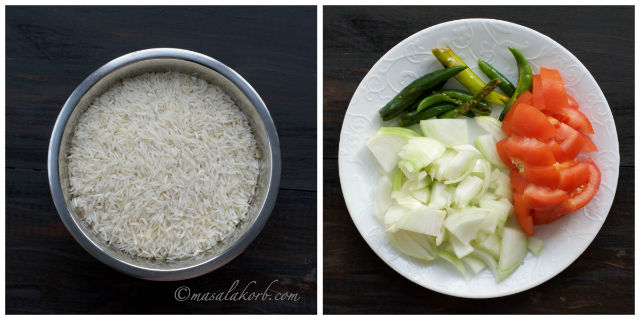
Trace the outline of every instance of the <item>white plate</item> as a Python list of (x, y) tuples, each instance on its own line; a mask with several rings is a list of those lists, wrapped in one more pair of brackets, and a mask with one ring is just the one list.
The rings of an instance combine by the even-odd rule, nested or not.
[[(357, 88), (348, 107), (341, 132), (339, 148), (339, 172), (343, 194), (350, 214), (359, 231), (369, 245), (383, 261), (406, 278), (426, 288), (449, 295), (474, 298), (499, 297), (523, 291), (543, 283), (558, 274), (576, 260), (593, 240), (604, 222), (613, 202), (617, 184), (619, 165), (618, 139), (614, 121), (605, 97), (593, 77), (577, 58), (555, 41), (531, 29), (504, 21), (485, 19), (465, 19), (440, 24), (423, 30), (409, 37), (390, 50), (376, 63)], [(373, 190), (379, 175), (379, 167), (364, 143), (383, 125), (377, 111), (405, 86), (418, 77), (442, 67), (431, 53), (431, 49), (448, 45), (479, 75), (484, 77), (476, 65), (479, 58), (491, 63), (515, 84), (517, 80), (516, 65), (508, 47), (513, 46), (521, 50), (532, 66), (534, 73), (538, 73), (540, 66), (559, 69), (569, 93), (574, 96), (592, 123), (595, 133), (592, 138), (599, 151), (590, 155), (602, 172), (602, 180), (598, 193), (586, 207), (549, 225), (535, 227), (535, 236), (545, 241), (544, 249), (538, 258), (528, 254), (522, 266), (510, 277), (498, 283), (489, 271), (485, 270), (465, 280), (454, 268), (442, 261), (425, 262), (403, 255), (391, 246), (380, 223), (373, 215)]]

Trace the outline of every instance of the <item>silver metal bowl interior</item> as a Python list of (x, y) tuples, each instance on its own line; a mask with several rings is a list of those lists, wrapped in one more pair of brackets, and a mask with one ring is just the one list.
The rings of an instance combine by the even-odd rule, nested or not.
[[(195, 277), (216, 269), (230, 261), (243, 251), (259, 233), (267, 220), (274, 206), (279, 186), (281, 168), (279, 142), (274, 124), (266, 106), (255, 90), (236, 72), (216, 60), (204, 55), (186, 50), (166, 48), (158, 48), (139, 51), (128, 54), (113, 60), (94, 72), (79, 85), (67, 100), (58, 117), (53, 130), (48, 152), (48, 168), (49, 182), (54, 203), (63, 222), (75, 239), (92, 255), (104, 263), (120, 271), (135, 277), (152, 280), (170, 281)], [(245, 220), (240, 223), (232, 236), (210, 249), (195, 257), (176, 261), (168, 261), (143, 258), (131, 255), (103, 241), (89, 228), (81, 217), (70, 209), (68, 172), (65, 159), (68, 152), (70, 138), (78, 121), (79, 117), (98, 96), (123, 79), (136, 76), (148, 72), (165, 72), (174, 71), (196, 76), (222, 88), (228, 93), (248, 118), (262, 154), (261, 165), (256, 192)]]

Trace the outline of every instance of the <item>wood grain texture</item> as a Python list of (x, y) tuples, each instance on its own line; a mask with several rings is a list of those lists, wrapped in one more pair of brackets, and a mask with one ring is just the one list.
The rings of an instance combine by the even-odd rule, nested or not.
[[(628, 314), (634, 312), (634, 81), (633, 73), (634, 57), (634, 15), (632, 7), (427, 7), (325, 7), (323, 16), (324, 56), (323, 120), (324, 144), (323, 170), (324, 310), (325, 314), (346, 313), (383, 313), (387, 314), (410, 313), (464, 314), (521, 313), (599, 313)], [(348, 104), (359, 83), (376, 61), (400, 41), (420, 30), (439, 23), (457, 19), (478, 17), (501, 19), (524, 25), (549, 36), (567, 48), (590, 70), (606, 96), (616, 122), (620, 146), (621, 164), (617, 193), (610, 213), (597, 237), (583, 254), (566, 270), (540, 286), (518, 294), (502, 298), (478, 300), (449, 297), (423, 288), (409, 281), (388, 267), (368, 246), (356, 229), (346, 208), (340, 187), (337, 162), (339, 135)]]
[[(316, 60), (316, 7), (6, 7), (6, 18), (6, 304), (6, 313), (316, 313)], [(152, 47), (173, 47), (193, 50), (213, 57), (233, 68), (251, 83), (266, 103), (277, 127), (281, 145), (282, 169), (281, 187), (276, 206), (264, 229), (244, 253), (221, 269), (191, 280), (174, 282), (154, 282), (137, 279), (118, 273), (92, 257), (79, 246), (64, 227), (52, 203), (47, 180), (46, 161), (49, 138), (57, 115), (68, 96), (83, 79), (100, 66), (122, 54)], [(301, 298), (297, 301), (271, 301), (179, 302), (174, 299), (174, 291), (185, 284), (194, 292), (218, 292), (227, 290), (236, 279), (243, 285), (256, 280), (255, 288), (265, 289), (274, 279), (273, 291), (295, 293)]]

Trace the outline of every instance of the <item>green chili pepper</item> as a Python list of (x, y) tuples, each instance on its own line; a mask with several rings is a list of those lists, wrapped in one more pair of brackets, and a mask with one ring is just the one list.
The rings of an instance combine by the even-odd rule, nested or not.
[(470, 107), (469, 110), (470, 111), (474, 113), (474, 115), (476, 115), (487, 116), (491, 114), (491, 111), (487, 111), (485, 110), (479, 109), (476, 107)]
[(464, 101), (452, 97), (441, 92), (436, 92), (424, 98), (418, 103), (416, 111), (421, 111), (439, 103), (446, 102), (458, 105), (464, 104)]
[(495, 78), (488, 83), (478, 92), (462, 106), (456, 110), (457, 116), (465, 114), (468, 111), (473, 107), (481, 100), (485, 97), (489, 95), (501, 82), (500, 78)]
[(509, 49), (513, 55), (516, 61), (518, 68), (518, 83), (514, 93), (508, 101), (500, 115), (499, 120), (503, 120), (511, 106), (520, 95), (531, 88), (533, 76), (531, 67), (522, 53), (513, 47), (509, 47)]
[(453, 67), (435, 71), (425, 75), (417, 79), (407, 86), (382, 108), (378, 111), (384, 121), (389, 120), (393, 118), (414, 105), (417, 100), (427, 91), (439, 85), (444, 81), (454, 76), (463, 70), (467, 68), (467, 66), (455, 66)]
[[(479, 93), (486, 84), (470, 69), (466, 69), (456, 75), (455, 77), (459, 82), (473, 93)], [(437, 48), (432, 50), (432, 52), (437, 59), (446, 67), (463, 66), (467, 66), (448, 46), (445, 48)], [(491, 92), (486, 98), (487, 102), (498, 104), (505, 104), (509, 99), (508, 97), (496, 92)]]
[[(457, 109), (458, 108), (451, 110), (440, 115), (437, 117), (442, 119), (449, 118), (455, 118), (458, 116)], [(475, 116), (473, 112), (471, 111), (467, 111), (464, 115), (470, 118), (472, 118)]]
[(438, 116), (438, 118), (444, 119), (447, 118), (455, 118), (457, 113), (455, 109), (453, 109)]
[(434, 105), (426, 109), (419, 111), (414, 111), (404, 114), (398, 121), (399, 126), (408, 126), (419, 122), (423, 120), (435, 117), (446, 112), (454, 109), (458, 107), (458, 105), (449, 103), (441, 103), (443, 104)]
[[(414, 112), (418, 112), (430, 108), (435, 105), (443, 103), (448, 103), (457, 106), (461, 106), (472, 98), (473, 95), (463, 91), (452, 89), (446, 89), (432, 94), (422, 99), (417, 105)], [(477, 103), (469, 108), (474, 114), (485, 115), (489, 115), (491, 112), (491, 107), (485, 102), (481, 101), (477, 101)], [(468, 115), (473, 116), (473, 113)]]
[(432, 88), (430, 90), (434, 91), (433, 92), (441, 90), (444, 86), (448, 80), (447, 78), (446, 80), (444, 80), (437, 84)]
[[(435, 93), (441, 93), (446, 95), (452, 98), (458, 100), (463, 102), (461, 103), (457, 103), (461, 105), (469, 100), (473, 97), (473, 94), (460, 90), (454, 89), (445, 89)], [(478, 101), (474, 108), (478, 110), (482, 113), (489, 113), (493, 110), (490, 105), (484, 101)]]
[(478, 61), (478, 65), (482, 72), (486, 75), (491, 79), (497, 78), (501, 80), (499, 87), (507, 96), (511, 97), (515, 91), (514, 85), (503, 75), (496, 69), (486, 61), (479, 59)]

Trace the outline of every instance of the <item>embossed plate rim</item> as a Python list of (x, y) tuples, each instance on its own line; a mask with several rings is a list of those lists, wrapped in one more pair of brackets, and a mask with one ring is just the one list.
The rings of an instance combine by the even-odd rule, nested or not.
[[(485, 298), (505, 296), (526, 290), (545, 282), (561, 272), (578, 258), (593, 240), (605, 221), (615, 196), (619, 171), (619, 155), (617, 133), (608, 103), (596, 81), (580, 61), (570, 52), (552, 39), (532, 29), (506, 21), (490, 19), (461, 19), (438, 24), (422, 30), (410, 36), (399, 43), (381, 57), (362, 80), (351, 99), (341, 130), (338, 156), (340, 181), (344, 198), (352, 220), (367, 243), (378, 256), (393, 269), (415, 283), (431, 290), (454, 296), (474, 298)], [(446, 277), (452, 276), (441, 263), (424, 263), (400, 254), (390, 247), (388, 241), (375, 243), (386, 239), (380, 239), (381, 225), (364, 225), (374, 217), (369, 211), (369, 217), (359, 217), (358, 212), (372, 208), (371, 204), (362, 204), (371, 200), (372, 184), (359, 185), (358, 192), (351, 192), (352, 186), (359, 176), (350, 176), (365, 167), (371, 169), (372, 156), (364, 149), (363, 137), (352, 135), (350, 125), (358, 125), (365, 130), (381, 124), (379, 118), (373, 118), (375, 124), (367, 126), (367, 117), (354, 111), (362, 103), (358, 99), (365, 97), (365, 82), (375, 80), (377, 70), (383, 67), (384, 63), (389, 61), (396, 62), (390, 56), (402, 53), (398, 59), (416, 59), (416, 52), (407, 52), (405, 47), (409, 47), (416, 38), (431, 36), (442, 41), (441, 35), (429, 35), (429, 33), (480, 24), (491, 37), (488, 26), (495, 27), (494, 33), (501, 28), (509, 29), (516, 33), (525, 34), (525, 45), (540, 42), (546, 43), (551, 46), (552, 58), (567, 60), (556, 62), (564, 66), (569, 61), (579, 70), (576, 88), (568, 86), (568, 91), (572, 93), (585, 86), (595, 90), (596, 94), (589, 94), (592, 104), (584, 109), (587, 114), (598, 112), (600, 116), (607, 118), (601, 130), (608, 130), (607, 141), (599, 145), (600, 151), (594, 155), (596, 163), (611, 162), (612, 167), (603, 167), (603, 185), (592, 203), (582, 210), (587, 212), (581, 217), (572, 215), (553, 224), (536, 230), (537, 236), (552, 237), (551, 241), (568, 239), (570, 235), (578, 238), (579, 242), (571, 251), (569, 255), (554, 257), (550, 260), (544, 254), (558, 249), (550, 248), (544, 250), (540, 257), (534, 258), (529, 254), (525, 260), (525, 264), (509, 278), (492, 286), (488, 279), (493, 277), (486, 270), (467, 281), (458, 276), (445, 286), (430, 279), (435, 274)], [(559, 229), (575, 231), (571, 224), (583, 222), (586, 218), (592, 221), (587, 225), (590, 229), (583, 233), (575, 232), (569, 235), (559, 235), (553, 231)], [(396, 86), (400, 87), (416, 77), (417, 73), (408, 70), (404, 76), (394, 78), (407, 78)], [(532, 64), (537, 71), (536, 61), (545, 60), (545, 46), (538, 54)], [(512, 79), (515, 68), (505, 73)], [(593, 139), (597, 143), (603, 139), (604, 132), (600, 131), (600, 139)], [(542, 275), (534, 274), (531, 269), (542, 270)], [(369, 193), (368, 199), (359, 199), (360, 195)], [(362, 179), (371, 179), (372, 172), (367, 172), (367, 177)], [(376, 111), (380, 107), (375, 105), (370, 108)], [(597, 135), (599, 123), (594, 123)], [(359, 162), (357, 167), (349, 162)], [(392, 95), (388, 94), (384, 97), (388, 100)], [(396, 93), (397, 88), (389, 86)], [(468, 63), (470, 58), (462, 58)], [(470, 65), (476, 71), (478, 67)]]

